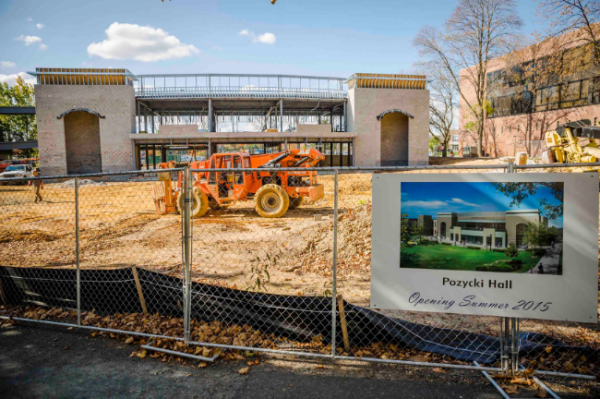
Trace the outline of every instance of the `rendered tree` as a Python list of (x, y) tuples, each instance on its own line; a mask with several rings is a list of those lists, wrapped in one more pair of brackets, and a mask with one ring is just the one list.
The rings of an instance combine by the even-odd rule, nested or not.
[[(429, 26), (423, 27), (418, 33), (414, 43), (425, 60), (436, 64), (448, 74), (465, 106), (465, 112), (474, 124), (477, 140), (477, 154), (481, 156), (486, 116), (488, 84), (487, 77), (490, 60), (511, 51), (515, 41), (516, 34), (523, 22), (517, 15), (515, 2), (511, 0), (460, 0), (458, 5), (448, 20), (443, 30)], [(474, 90), (474, 97), (467, 93)], [(462, 80), (466, 83), (462, 88), (460, 84)]]
[(525, 200), (531, 196), (536, 194), (540, 186), (544, 186), (551, 189), (551, 195), (557, 200), (558, 204), (552, 204), (543, 198), (539, 202), (540, 206), (542, 207), (548, 219), (555, 220), (563, 215), (564, 187), (564, 182), (507, 182), (505, 183), (492, 183), (495, 188), (501, 193), (511, 198), (510, 207), (518, 206)]

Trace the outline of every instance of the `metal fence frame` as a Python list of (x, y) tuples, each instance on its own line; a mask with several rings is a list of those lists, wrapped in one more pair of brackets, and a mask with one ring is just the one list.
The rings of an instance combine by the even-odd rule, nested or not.
[[(303, 168), (303, 171), (323, 172), (334, 176), (334, 204), (332, 278), (332, 310), (331, 353), (327, 354), (231, 345), (208, 342), (192, 341), (190, 336), (191, 308), (191, 269), (193, 241), (191, 223), (192, 172), (268, 172), (297, 171), (297, 168), (211, 169), (194, 170), (187, 167), (164, 170), (101, 173), (72, 176), (56, 176), (9, 180), (17, 182), (36, 180), (52, 180), (69, 178), (75, 180), (75, 244), (77, 280), (77, 324), (6, 316), (0, 316), (4, 320), (12, 320), (78, 328), (150, 338), (162, 338), (170, 340), (183, 341), (187, 345), (197, 345), (227, 349), (297, 356), (303, 356), (333, 360), (349, 360), (376, 363), (401, 364), (411, 366), (440, 367), (481, 371), (489, 379), (487, 372), (496, 372), (513, 373), (522, 368), (518, 360), (519, 349), (518, 345), (519, 319), (503, 317), (499, 318), (501, 330), (501, 367), (483, 367), (476, 362), (472, 365), (461, 365), (363, 357), (341, 356), (336, 353), (336, 327), (339, 314), (337, 307), (337, 266), (338, 206), (339, 178), (340, 174), (357, 173), (413, 172), (421, 170), (441, 170), (445, 171), (477, 169), (500, 171), (507, 173), (527, 172), (532, 169), (544, 169), (580, 167), (600, 168), (600, 163), (575, 164), (521, 165), (507, 164), (497, 165), (473, 165), (439, 166), (314, 168)], [(92, 177), (101, 178), (118, 178), (118, 176), (155, 174), (161, 172), (183, 173), (184, 179), (185, 206), (182, 218), (182, 260), (184, 273), (182, 277), (184, 298), (184, 337), (175, 337), (81, 325), (81, 292), (79, 228), (79, 183), (80, 179)], [(536, 370), (539, 375), (555, 376), (595, 380), (596, 376), (570, 373)], [(203, 361), (212, 360), (200, 356), (182, 354), (188, 357)], [(170, 354), (181, 354), (175, 351)]]

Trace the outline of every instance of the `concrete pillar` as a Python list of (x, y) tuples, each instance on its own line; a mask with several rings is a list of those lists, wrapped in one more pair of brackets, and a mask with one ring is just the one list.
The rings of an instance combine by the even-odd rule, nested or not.
[(212, 139), (208, 138), (207, 154), (207, 158), (210, 158), (212, 156), (211, 145), (211, 140)]
[(141, 108), (139, 100), (137, 103), (137, 113), (136, 117), (137, 121), (137, 133), (140, 133), (141, 131)]
[(347, 103), (348, 102), (344, 101), (343, 106), (343, 115), (341, 119), (340, 126), (342, 132), (346, 132), (347, 122)]
[(208, 123), (207, 128), (208, 132), (212, 132), (213, 131), (212, 126), (213, 128), (213, 118), (212, 103), (212, 99), (208, 99)]
[[(281, 98), (280, 102), (279, 113), (279, 123), (278, 130), (279, 132), (283, 132), (283, 101)], [(287, 147), (286, 145), (286, 149), (287, 151)]]

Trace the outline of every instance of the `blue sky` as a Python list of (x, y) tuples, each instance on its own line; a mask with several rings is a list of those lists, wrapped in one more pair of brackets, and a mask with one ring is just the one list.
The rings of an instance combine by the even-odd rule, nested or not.
[[(3, 39), (0, 48), (0, 81), (7, 81), (7, 76), (33, 70), (38, 66), (57, 67), (124, 67), (137, 74), (160, 73), (268, 73), (345, 77), (357, 72), (392, 73), (407, 72), (419, 57), (412, 43), (415, 34), (424, 25), (441, 26), (457, 4), (453, 0), (379, 0), (278, 0), (276, 5), (271, 5), (269, 0), (175, 0), (162, 2), (158, 0), (0, 0), (0, 34)], [(537, 29), (536, 0), (518, 0), (518, 12), (525, 22), (524, 34)], [(148, 34), (156, 41), (150, 53), (137, 54), (123, 43), (123, 39), (134, 40)], [(112, 26), (112, 40), (105, 32)]]
[[(511, 198), (497, 191), (491, 183), (433, 183), (424, 182), (420, 183), (401, 183), (401, 214), (407, 214), (410, 219), (422, 214), (431, 215), (435, 218), (438, 212), (486, 212), (531, 209), (542, 209), (539, 204), (540, 200), (544, 200), (553, 205), (559, 205), (561, 201), (555, 200), (550, 188), (543, 186), (538, 186), (536, 194), (530, 196), (518, 206), (510, 207)], [(562, 227), (562, 217), (549, 221), (550, 226)]]

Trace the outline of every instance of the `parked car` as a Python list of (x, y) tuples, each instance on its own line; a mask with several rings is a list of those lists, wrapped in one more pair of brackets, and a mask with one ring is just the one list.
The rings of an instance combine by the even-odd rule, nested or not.
[[(5, 172), (0, 173), (0, 183), (7, 183), (2, 181), (2, 180), (14, 178), (27, 178), (34, 177), (33, 171), (33, 167), (28, 164), (20, 164), (16, 165), (10, 165), (3, 171)], [(26, 181), (18, 182), (19, 183), (26, 183)]]

